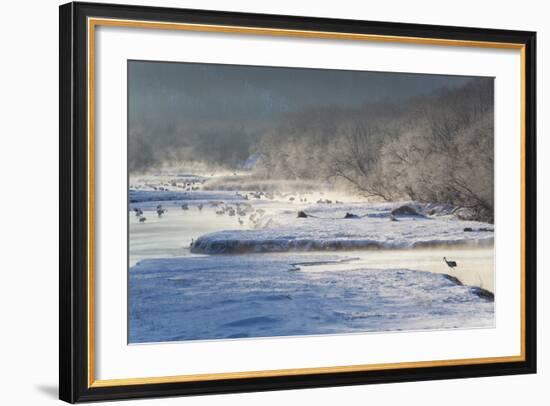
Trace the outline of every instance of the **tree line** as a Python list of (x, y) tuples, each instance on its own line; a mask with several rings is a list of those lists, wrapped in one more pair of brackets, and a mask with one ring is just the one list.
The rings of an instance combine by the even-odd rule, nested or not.
[(276, 126), (262, 136), (255, 149), (262, 157), (257, 173), (266, 178), (331, 180), (346, 185), (362, 195), (388, 201), (405, 198), (423, 202), (447, 203), (471, 209), (478, 218), (492, 221), (494, 202), (494, 165), (493, 80), (476, 79), (461, 88), (441, 90), (428, 96), (418, 97), (399, 104), (370, 104), (354, 110), (325, 109), (289, 114)]

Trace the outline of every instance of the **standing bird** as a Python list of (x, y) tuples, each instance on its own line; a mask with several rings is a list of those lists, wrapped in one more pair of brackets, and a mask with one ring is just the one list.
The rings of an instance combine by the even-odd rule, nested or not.
[(443, 258), (446, 263), (451, 269), (455, 267), (457, 267), (457, 263), (454, 261), (449, 261), (445, 258), (447, 257), (443, 257)]

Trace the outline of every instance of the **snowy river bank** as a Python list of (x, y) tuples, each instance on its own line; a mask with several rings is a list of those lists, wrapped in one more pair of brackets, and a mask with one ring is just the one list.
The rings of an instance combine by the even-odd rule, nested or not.
[[(353, 201), (338, 201), (326, 195), (258, 195), (220, 191), (163, 191), (142, 190), (130, 192), (129, 233), (129, 307), (130, 343), (205, 339), (428, 329), (492, 327), (494, 322), (494, 303), (476, 294), (471, 288), (476, 285), (494, 293), (493, 230), (488, 224), (458, 220), (452, 216), (397, 216), (393, 221), (389, 213), (397, 204), (369, 204)], [(444, 256), (457, 262), (458, 266), (451, 270), (443, 260)], [(146, 220), (140, 222), (133, 209), (141, 209)], [(311, 218), (297, 218), (298, 210), (305, 210)], [(160, 217), (156, 212), (158, 204), (166, 211)], [(344, 219), (347, 212), (358, 217)]]

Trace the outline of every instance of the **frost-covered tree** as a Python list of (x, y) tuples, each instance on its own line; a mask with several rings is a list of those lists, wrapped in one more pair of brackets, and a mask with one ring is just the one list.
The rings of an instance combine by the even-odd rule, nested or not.
[(268, 178), (329, 180), (339, 182), (366, 196), (386, 200), (405, 198), (421, 201), (449, 203), (473, 210), (481, 219), (492, 220), (494, 200), (493, 193), (494, 167), (493, 82), (486, 80), (473, 80), (464, 87), (451, 90), (445, 89), (431, 95), (413, 99), (399, 105), (373, 104), (345, 111), (325, 109), (315, 112), (294, 113), (282, 119), (281, 124), (264, 135), (255, 147), (264, 157), (258, 173)]

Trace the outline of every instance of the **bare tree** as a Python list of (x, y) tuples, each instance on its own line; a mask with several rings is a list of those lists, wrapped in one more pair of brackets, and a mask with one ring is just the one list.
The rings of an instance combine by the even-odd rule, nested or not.
[(462, 88), (441, 91), (432, 95), (416, 98), (404, 103), (389, 105), (368, 105), (355, 109), (324, 109), (292, 114), (283, 118), (281, 124), (263, 135), (256, 148), (264, 157), (260, 171), (265, 177), (283, 179), (306, 179), (329, 180), (347, 185), (364, 196), (388, 201), (404, 198), (425, 202), (442, 202), (472, 209), (481, 219), (492, 220), (494, 201), (493, 82), (486, 80), (474, 80)]

